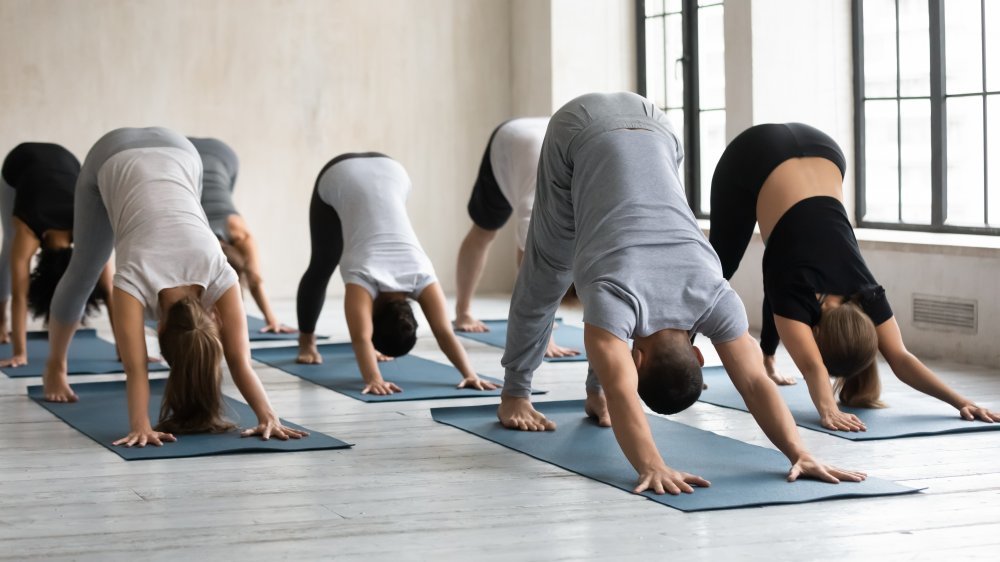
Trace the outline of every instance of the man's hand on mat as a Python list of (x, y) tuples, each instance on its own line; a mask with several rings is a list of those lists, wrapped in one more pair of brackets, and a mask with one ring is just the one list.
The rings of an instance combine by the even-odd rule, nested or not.
[(832, 411), (822, 414), (820, 422), (823, 427), (833, 430), (857, 432), (858, 431), (866, 431), (866, 425), (856, 416), (852, 414), (842, 412), (836, 409)]
[(700, 487), (710, 487), (710, 482), (698, 476), (684, 472), (677, 471), (661, 463), (660, 465), (640, 471), (638, 484), (632, 492), (639, 493), (648, 490), (656, 494), (668, 493), (672, 495), (678, 495), (682, 493), (693, 493), (692, 485)]
[(382, 380), (374, 381), (366, 384), (362, 390), (362, 394), (385, 395), (390, 395), (397, 392), (402, 392), (403, 390), (394, 383)]
[(534, 409), (529, 398), (520, 397), (502, 396), (497, 415), (499, 420), (504, 427), (524, 431), (551, 431), (556, 429), (556, 423), (546, 418), (543, 414)]
[(277, 416), (274, 415), (265, 420), (260, 420), (256, 427), (243, 430), (240, 434), (241, 437), (249, 437), (258, 435), (265, 441), (273, 437), (280, 440), (285, 441), (289, 439), (299, 439), (309, 435), (304, 431), (283, 426)]
[(867, 475), (863, 472), (845, 470), (820, 463), (808, 455), (803, 455), (798, 461), (794, 463), (788, 474), (787, 480), (790, 482), (796, 481), (800, 477), (814, 479), (836, 484), (842, 481), (856, 482), (860, 482), (866, 479)]
[(494, 390), (498, 387), (496, 384), (477, 377), (472, 377), (468, 378), (464, 378), (457, 386), (457, 388), (462, 388), (473, 389), (483, 391), (490, 390)]
[(554, 339), (550, 338), (549, 342), (548, 342), (544, 356), (550, 358), (555, 358), (575, 356), (580, 355), (579, 351), (574, 349), (560, 346), (555, 343)]
[(287, 334), (298, 333), (298, 330), (289, 326), (284, 325), (279, 322), (270, 323), (259, 330), (262, 333)]
[(797, 384), (796, 378), (784, 375), (777, 369), (775, 356), (764, 355), (764, 359), (763, 360), (766, 373), (769, 378), (778, 385), (782, 386), (787, 385), (792, 385)]
[(474, 332), (476, 333), (489, 332), (489, 328), (482, 322), (474, 317), (470, 314), (458, 314), (453, 323), (455, 331), (466, 332)]
[(116, 446), (122, 445), (129, 447), (137, 446), (138, 447), (145, 447), (147, 444), (157, 446), (162, 446), (164, 442), (176, 442), (176, 437), (170, 433), (160, 432), (148, 427), (143, 429), (130, 431), (131, 432), (126, 436), (111, 443)]
[(959, 409), (960, 414), (963, 419), (971, 421), (978, 419), (988, 423), (1000, 422), (1000, 413), (991, 411), (986, 408), (973, 404), (969, 404)]
[(600, 427), (611, 427), (611, 421), (609, 411), (608, 411), (606, 398), (603, 391), (595, 391), (587, 390), (587, 394), (584, 411), (587, 416), (595, 421)]
[(3, 360), (0, 360), (0, 367), (4, 368), (13, 367), (17, 367), (29, 364), (26, 354), (19, 354)]

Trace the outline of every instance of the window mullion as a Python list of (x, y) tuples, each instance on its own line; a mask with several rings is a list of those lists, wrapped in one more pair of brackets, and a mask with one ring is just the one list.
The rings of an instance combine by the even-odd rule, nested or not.
[(864, 115), (865, 109), (864, 82), (863, 27), (863, 12), (861, 0), (853, 0), (852, 12), (853, 22), (853, 43), (852, 47), (853, 57), (854, 76), (855, 132), (854, 136), (855, 144), (855, 213), (856, 221), (859, 225), (864, 219), (866, 212), (865, 157), (865, 124)]
[(698, 72), (698, 9), (697, 0), (683, 0), (682, 15), (683, 51), (684, 67), (683, 65), (685, 138), (686, 154), (685, 160), (686, 166), (685, 174), (689, 204), (696, 213), (702, 211), (699, 207), (700, 195), (700, 116)]
[(934, 227), (942, 227), (947, 219), (947, 165), (946, 160), (947, 140), (945, 134), (947, 123), (947, 110), (945, 100), (945, 43), (944, 8), (942, 0), (929, 0), (929, 21), (931, 112), (931, 136), (932, 148), (931, 163), (932, 185), (932, 205), (931, 222)]

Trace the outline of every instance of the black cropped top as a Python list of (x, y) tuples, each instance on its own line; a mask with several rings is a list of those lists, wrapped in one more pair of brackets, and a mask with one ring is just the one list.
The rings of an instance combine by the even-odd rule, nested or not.
[(60, 145), (48, 143), (22, 143), (13, 149), (3, 162), (2, 173), (4, 181), (16, 191), (13, 215), (23, 221), (41, 241), (46, 230), (72, 230), (73, 220), (74, 189), (81, 167), (75, 156)]

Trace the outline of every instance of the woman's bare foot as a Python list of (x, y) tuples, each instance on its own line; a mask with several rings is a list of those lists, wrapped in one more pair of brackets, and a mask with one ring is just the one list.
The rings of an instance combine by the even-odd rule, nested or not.
[(529, 398), (501, 396), (501, 402), (498, 408), (497, 416), (503, 427), (525, 431), (551, 431), (556, 429), (556, 424), (534, 409)]
[(553, 338), (550, 337), (544, 356), (548, 358), (557, 358), (581, 355), (579, 351), (571, 348), (562, 347), (556, 344)]
[(600, 391), (595, 392), (588, 390), (585, 405), (585, 412), (588, 417), (595, 420), (598, 425), (602, 427), (611, 427), (611, 422), (604, 393)]
[(779, 386), (792, 385), (797, 384), (796, 378), (784, 375), (777, 369), (775, 357), (764, 355), (764, 365), (767, 376)]
[(78, 401), (78, 397), (73, 391), (68, 382), (67, 377), (67, 372), (65, 368), (55, 369), (50, 365), (47, 365), (43, 377), (43, 393), (45, 401), (65, 403)]
[(475, 318), (471, 314), (465, 313), (457, 315), (457, 316), (454, 322), (454, 327), (456, 331), (463, 332), (472, 332), (477, 333), (488, 332), (489, 328), (482, 322)]

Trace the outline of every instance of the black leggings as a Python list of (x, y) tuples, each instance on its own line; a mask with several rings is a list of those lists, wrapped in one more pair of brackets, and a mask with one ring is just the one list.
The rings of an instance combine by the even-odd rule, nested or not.
[[(716, 167), (712, 180), (709, 241), (720, 258), (724, 277), (728, 280), (735, 274), (752, 237), (757, 218), (756, 213), (757, 198), (767, 178), (775, 168), (790, 158), (823, 157), (837, 165), (843, 177), (846, 170), (846, 160), (840, 148), (832, 138), (815, 128), (799, 123), (784, 124), (765, 124), (752, 127), (740, 134), (727, 146)], [(763, 322), (761, 345), (764, 354), (773, 355), (777, 349), (778, 338), (770, 305), (765, 295), (763, 303)]]
[(320, 181), (326, 171), (334, 165), (348, 159), (362, 157), (387, 157), (383, 154), (374, 152), (365, 153), (349, 153), (338, 156), (326, 164), (317, 177), (310, 204), (309, 217), (311, 245), (311, 255), (309, 265), (300, 282), (297, 294), (297, 318), (300, 332), (306, 334), (314, 334), (316, 324), (324, 304), (329, 281), (339, 263), (343, 252), (344, 242), (341, 221), (336, 210), (320, 198), (319, 191)]

